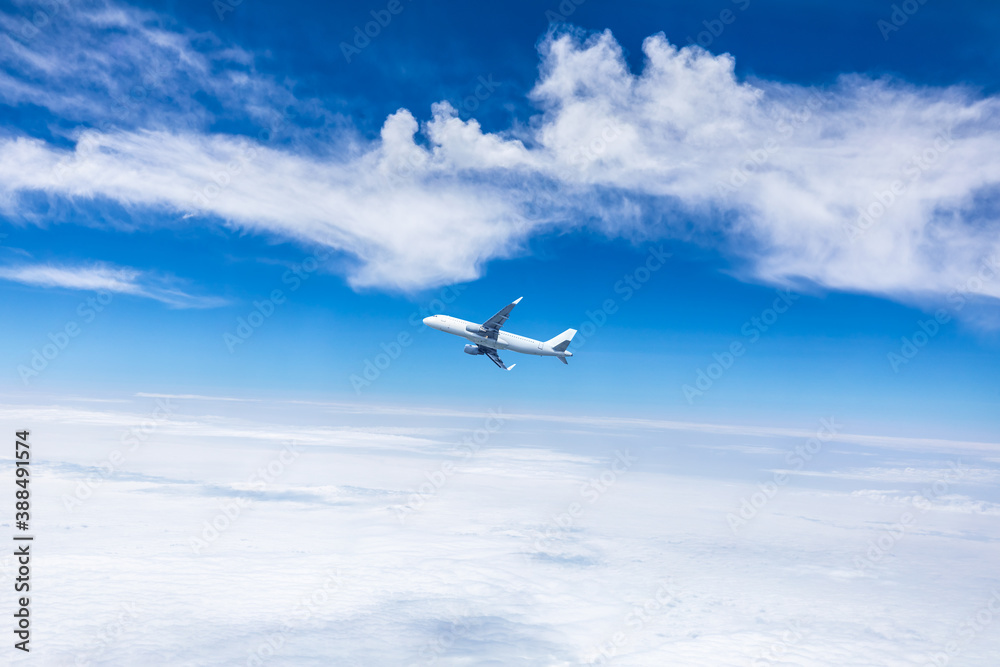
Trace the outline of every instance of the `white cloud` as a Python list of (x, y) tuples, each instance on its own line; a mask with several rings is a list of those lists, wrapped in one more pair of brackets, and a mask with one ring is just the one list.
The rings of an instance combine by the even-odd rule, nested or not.
[[(0, 404), (0, 420), (30, 422), (47, 455), (33, 467), (33, 530), (44, 542), (45, 583), (61, 595), (32, 602), (60, 632), (39, 644), (31, 659), (45, 664), (128, 663), (244, 664), (262, 645), (263, 664), (587, 664), (615, 644), (615, 659), (602, 664), (663, 665), (665, 645), (672, 665), (735, 664), (922, 664), (957, 640), (965, 664), (992, 665), (1000, 643), (994, 624), (970, 637), (960, 625), (986, 605), (1000, 583), (995, 567), (996, 505), (989, 487), (937, 498), (928, 511), (915, 511), (912, 492), (838, 492), (809, 478), (780, 489), (735, 537), (725, 517), (759, 489), (760, 469), (721, 470), (714, 453), (687, 457), (659, 435), (635, 425), (629, 447), (638, 462), (608, 479), (616, 447), (605, 432), (561, 438), (554, 432), (537, 432), (535, 443), (507, 424), (470, 460), (454, 451), (460, 437), (402, 437), (409, 429), (472, 430), (483, 424), (484, 414), (435, 415), (417, 409), (391, 418), (363, 407), (331, 426), (324, 405), (139, 397), (123, 405), (71, 407), (55, 396), (32, 400), (18, 394)], [(423, 487), (427, 502), (402, 525), (393, 509)], [(302, 444), (300, 456), (280, 466), (274, 463), (289, 439)], [(0, 557), (0, 585), (15, 575), (12, 556)], [(456, 466), (435, 491), (429, 486), (446, 461)], [(247, 480), (272, 464), (276, 466), (264, 488)], [(886, 537), (906, 511), (918, 517), (913, 524)], [(170, 404), (169, 420), (154, 420), (158, 400)], [(580, 491), (589, 482), (605, 490), (592, 501)], [(855, 562), (871, 554), (878, 544), (875, 563), (860, 571)], [(207, 535), (208, 544), (194, 554), (191, 540)], [(583, 507), (570, 524), (565, 516), (573, 502)], [(122, 603), (136, 610), (121, 619)], [(234, 511), (237, 497), (251, 502)], [(384, 433), (387, 422), (402, 432)]]
[(959, 494), (946, 494), (938, 496), (916, 494), (909, 494), (899, 491), (891, 491), (872, 489), (866, 489), (852, 492), (852, 496), (863, 498), (873, 502), (894, 507), (915, 507), (924, 511), (930, 510), (966, 514), (981, 514), (996, 516), (1000, 515), (1000, 504), (972, 498), (968, 496)]
[(154, 299), (175, 308), (209, 308), (224, 305), (224, 300), (214, 297), (194, 296), (179, 289), (169, 281), (129, 267), (115, 267), (104, 264), (95, 264), (87, 266), (66, 266), (50, 264), (34, 264), (0, 267), (0, 279), (7, 280), (33, 286), (118, 293)]
[(965, 465), (958, 461), (950, 467), (910, 467), (904, 468), (882, 467), (854, 468), (846, 470), (817, 471), (813, 470), (777, 470), (773, 472), (809, 477), (821, 477), (882, 482), (915, 484), (954, 483), (977, 485), (991, 485), (1000, 480), (1000, 471), (992, 467), (974, 467)]
[(140, 272), (132, 269), (114, 269), (110, 267), (97, 265), (89, 267), (61, 267), (49, 265), (33, 265), (31, 266), (9, 267), (0, 268), (0, 278), (26, 284), (47, 287), (58, 287), (81, 290), (104, 290), (122, 293), (133, 293), (139, 290), (135, 282)]
[[(580, 168), (560, 171), (561, 177), (676, 201), (706, 229), (727, 232), (732, 252), (750, 259), (757, 278), (778, 282), (805, 279), (829, 287), (902, 296), (918, 292), (945, 293), (974, 276), (983, 260), (998, 254), (998, 238), (976, 214), (975, 197), (1000, 185), (1000, 139), (997, 98), (980, 99), (960, 88), (925, 88), (849, 75), (824, 90), (760, 81), (740, 82), (734, 74), (734, 59), (727, 54), (715, 56), (695, 47), (676, 48), (659, 35), (644, 41), (645, 67), (639, 76), (628, 72), (620, 48), (608, 32), (582, 43), (567, 35), (547, 43), (542, 77), (533, 94), (545, 111), (538, 138), (556, 168), (579, 163)], [(868, 208), (887, 189), (894, 200), (857, 239), (846, 233), (858, 219), (858, 208)], [(602, 125), (614, 126), (617, 136), (591, 161), (581, 146), (601, 147), (597, 134)], [(970, 292), (1000, 297), (1000, 278), (970, 287)], [(891, 194), (894, 181), (906, 184), (901, 194)], [(684, 226), (685, 217), (668, 224)]]
[[(215, 35), (184, 29), (164, 15), (102, 0), (85, 0), (24, 9), (11, 14), (0, 12), (0, 64), (0, 99), (11, 105), (32, 104), (48, 108), (65, 121), (107, 129), (147, 127), (202, 127), (232, 112), (260, 121), (273, 121), (283, 107), (296, 101), (287, 88), (254, 70), (252, 55), (236, 46), (221, 45)], [(196, 92), (220, 101), (213, 112), (196, 99)], [(34, 27), (33, 23), (40, 15), (48, 20)]]
[[(702, 437), (686, 445), (697, 449), (719, 449), (760, 454), (787, 453), (789, 445), (800, 444), (817, 436), (817, 431), (779, 426), (724, 424), (563, 414), (515, 413), (498, 409), (498, 414), (511, 423), (530, 424), (532, 431), (544, 429), (546, 424), (552, 424), (562, 433), (596, 433), (605, 439), (622, 436), (663, 438), (665, 433), (671, 432), (740, 438), (740, 443), (713, 445)], [(315, 401), (268, 399), (268, 403), (283, 411), (316, 409), (336, 416), (338, 422), (354, 418), (377, 417), (385, 421), (416, 417), (439, 419), (461, 419), (478, 421), (480, 412), (431, 406), (377, 405)], [(852, 456), (871, 456), (882, 450), (965, 453), (984, 457), (1000, 450), (999, 442), (852, 433), (837, 431), (828, 441), (860, 445), (866, 449), (848, 452)], [(868, 468), (839, 471), (783, 471), (789, 474), (886, 481), (935, 481), (925, 476), (942, 474), (953, 468)], [(185, 402), (262, 403), (261, 399), (217, 396), (139, 392), (136, 397), (173, 399)], [(962, 468), (963, 479), (971, 483), (990, 483), (998, 473), (985, 469), (968, 469), (959, 457), (954, 463)], [(292, 436), (303, 441), (329, 438), (334, 431), (303, 428)], [(586, 427), (585, 431), (567, 431), (561, 427), (565, 424)], [(749, 438), (765, 442), (758, 444), (747, 444)], [(282, 428), (275, 425), (274, 433)]]
[[(958, 87), (934, 88), (850, 75), (823, 89), (736, 78), (733, 58), (690, 47), (679, 49), (657, 34), (645, 40), (643, 71), (630, 72), (618, 44), (608, 32), (596, 35), (554, 35), (543, 41), (539, 80), (530, 96), (541, 114), (511, 133), (485, 133), (475, 120), (462, 121), (447, 103), (436, 104), (424, 125), (404, 108), (386, 118), (380, 137), (369, 144), (327, 134), (307, 150), (206, 132), (208, 112), (196, 106), (168, 112), (151, 96), (139, 115), (107, 129), (79, 132), (73, 151), (25, 137), (0, 139), (0, 200), (12, 214), (31, 206), (20, 194), (39, 191), (80, 201), (103, 198), (232, 224), (349, 254), (358, 262), (346, 270), (352, 285), (406, 290), (477, 278), (487, 261), (519, 253), (525, 240), (543, 230), (589, 224), (609, 235), (637, 239), (679, 235), (722, 245), (728, 255), (745, 260), (751, 278), (776, 283), (812, 282), (833, 289), (869, 292), (901, 299), (939, 300), (955, 289), (989, 297), (1000, 297), (1000, 280), (989, 266), (1000, 254), (991, 214), (981, 202), (1000, 185), (999, 101)], [(83, 10), (73, 14), (66, 47), (75, 55), (68, 73), (115, 88), (116, 66), (93, 56), (96, 24), (114, 20), (130, 53), (144, 50), (144, 68), (162, 73), (170, 92), (202, 88), (218, 98), (226, 112), (265, 120), (285, 106), (300, 104), (289, 91), (254, 71), (250, 55), (159, 25), (151, 14), (106, 8), (100, 20)], [(2, 51), (13, 72), (0, 81), (0, 94), (13, 101), (31, 101), (66, 115), (108, 117), (110, 113), (76, 87), (78, 100), (51, 92), (67, 82), (51, 63), (55, 49), (42, 39), (19, 43), (9, 40)], [(871, 209), (871, 224), (858, 232), (859, 209)]]

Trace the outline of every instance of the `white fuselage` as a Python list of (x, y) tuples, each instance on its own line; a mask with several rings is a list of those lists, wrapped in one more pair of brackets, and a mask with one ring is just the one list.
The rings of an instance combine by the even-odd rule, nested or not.
[(423, 319), (424, 324), (434, 329), (462, 337), (474, 344), (498, 350), (508, 350), (521, 353), (542, 356), (570, 357), (573, 353), (566, 351), (562, 352), (554, 350), (549, 343), (528, 338), (501, 330), (495, 340), (470, 331), (467, 328), (479, 329), (480, 324), (445, 315), (435, 315)]

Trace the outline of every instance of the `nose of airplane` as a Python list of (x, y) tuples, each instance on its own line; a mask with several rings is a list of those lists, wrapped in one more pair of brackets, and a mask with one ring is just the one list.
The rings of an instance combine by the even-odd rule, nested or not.
[(433, 318), (433, 316), (429, 316), (427, 317), (426, 317), (422, 320), (424, 324), (430, 326)]

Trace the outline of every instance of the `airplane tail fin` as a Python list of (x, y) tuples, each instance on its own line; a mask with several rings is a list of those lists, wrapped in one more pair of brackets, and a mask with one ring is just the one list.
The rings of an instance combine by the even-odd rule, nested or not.
[[(566, 355), (571, 357), (571, 353), (566, 353), (567, 348), (575, 335), (576, 335), (577, 331), (573, 329), (569, 329), (564, 332), (549, 340), (547, 344), (552, 346), (555, 351), (568, 354)], [(566, 363), (565, 358), (562, 358), (563, 362)]]

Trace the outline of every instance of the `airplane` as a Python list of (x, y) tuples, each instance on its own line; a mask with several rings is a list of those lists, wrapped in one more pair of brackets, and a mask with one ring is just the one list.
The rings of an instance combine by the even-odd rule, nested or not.
[(502, 309), (484, 323), (480, 324), (441, 314), (430, 316), (423, 319), (424, 324), (434, 329), (466, 338), (472, 343), (465, 346), (464, 352), (471, 355), (485, 355), (502, 370), (512, 370), (517, 364), (506, 366), (499, 356), (497, 351), (506, 350), (539, 356), (553, 356), (559, 358), (564, 364), (568, 364), (566, 358), (574, 355), (566, 349), (578, 331), (570, 329), (547, 341), (540, 341), (501, 331), (514, 307), (524, 298), (520, 297)]

